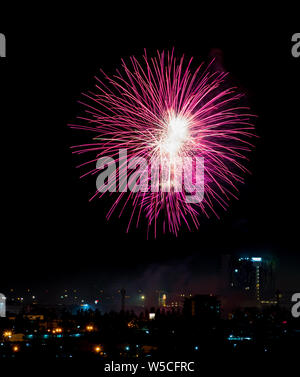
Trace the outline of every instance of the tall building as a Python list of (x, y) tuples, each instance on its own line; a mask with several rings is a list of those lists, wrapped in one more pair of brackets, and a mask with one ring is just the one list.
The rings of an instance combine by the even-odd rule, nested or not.
[(166, 303), (167, 297), (166, 292), (162, 290), (157, 291), (158, 293), (158, 307), (166, 307)]
[(184, 304), (183, 311), (185, 315), (202, 317), (204, 319), (215, 319), (219, 318), (220, 314), (220, 303), (217, 297), (213, 295), (196, 295), (185, 299)]
[(273, 304), (277, 303), (276, 299), (275, 284), (275, 262), (273, 258), (269, 257), (262, 257), (258, 256), (254, 257), (246, 256), (240, 257), (232, 257), (229, 264), (229, 278), (230, 288), (235, 291), (239, 291), (250, 297), (255, 299), (257, 303), (266, 304), (268, 303)]

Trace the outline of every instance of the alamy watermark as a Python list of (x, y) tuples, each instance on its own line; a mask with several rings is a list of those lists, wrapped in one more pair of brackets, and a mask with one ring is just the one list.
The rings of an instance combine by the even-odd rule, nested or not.
[(176, 157), (175, 159), (165, 158), (151, 158), (150, 161), (142, 157), (133, 157), (128, 159), (126, 149), (120, 149), (117, 160), (109, 156), (102, 157), (97, 160), (96, 169), (101, 170), (96, 181), (96, 187), (99, 192), (127, 192), (128, 190), (134, 193), (140, 192), (144, 193), (149, 192), (166, 192), (182, 193), (187, 203), (199, 203), (203, 200), (204, 194), (204, 157)]
[(0, 317), (6, 317), (6, 298), (4, 294), (0, 293)]
[(291, 312), (293, 317), (295, 318), (299, 318), (300, 316), (300, 293), (294, 293), (291, 299), (292, 302), (296, 302), (295, 303), (292, 307)]
[(293, 41), (291, 42), (295, 42), (297, 43), (293, 44), (291, 51), (293, 57), (297, 58), (300, 57), (300, 33), (294, 33), (291, 40)]
[(0, 57), (6, 57), (6, 39), (4, 34), (0, 33)]

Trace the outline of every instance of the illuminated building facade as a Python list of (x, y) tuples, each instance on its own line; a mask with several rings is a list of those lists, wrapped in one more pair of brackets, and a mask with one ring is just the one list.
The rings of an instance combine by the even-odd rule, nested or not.
[(263, 304), (273, 304), (277, 303), (275, 296), (275, 262), (273, 258), (255, 256), (257, 257), (242, 256), (244, 257), (234, 257), (230, 262), (229, 268), (230, 280), (230, 286), (233, 290), (242, 291), (250, 297), (255, 298), (256, 302)]
[(159, 290), (158, 293), (158, 307), (166, 307), (166, 304), (167, 296), (165, 291)]

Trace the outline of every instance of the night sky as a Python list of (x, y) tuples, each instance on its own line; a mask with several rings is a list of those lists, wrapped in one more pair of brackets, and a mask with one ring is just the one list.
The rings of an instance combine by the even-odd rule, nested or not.
[[(299, 147), (299, 108), (300, 60), (291, 56), (291, 36), (299, 30), (299, 25), (291, 21), (289, 27), (278, 21), (256, 20), (225, 22), (195, 20), (196, 15), (178, 13), (154, 18), (150, 15), (126, 17), (119, 8), (117, 14), (101, 9), (96, 14), (91, 10), (75, 17), (65, 14), (52, 18), (49, 13), (38, 19), (32, 16), (1, 30), (7, 37), (7, 59), (0, 59), (2, 148), (2, 219), (2, 286), (7, 287), (20, 284), (56, 286), (72, 280), (82, 283), (90, 279), (115, 282), (123, 277), (127, 280), (131, 277), (139, 276), (153, 267), (178, 269), (178, 275), (187, 264), (187, 274), (214, 273), (220, 254), (249, 252), (253, 254), (270, 253), (278, 256), (290, 289), (296, 291), (299, 286)], [(256, 149), (251, 155), (251, 176), (246, 177), (246, 184), (240, 187), (240, 200), (233, 200), (228, 212), (220, 211), (221, 219), (202, 219), (200, 229), (189, 232), (183, 228), (179, 236), (163, 235), (147, 240), (145, 228), (125, 233), (126, 222), (115, 215), (108, 223), (105, 218), (110, 203), (106, 200), (88, 202), (95, 188), (94, 179), (79, 180), (80, 171), (75, 166), (84, 160), (71, 154), (70, 146), (88, 141), (89, 134), (69, 129), (67, 125), (83, 112), (77, 101), (82, 99), (81, 93), (93, 88), (100, 67), (110, 75), (119, 67), (121, 58), (128, 59), (131, 55), (142, 56), (144, 47), (150, 53), (173, 47), (178, 55), (194, 56), (196, 63), (209, 60), (213, 49), (222, 50), (224, 66), (230, 73), (231, 82), (245, 92), (253, 112), (258, 115)]]

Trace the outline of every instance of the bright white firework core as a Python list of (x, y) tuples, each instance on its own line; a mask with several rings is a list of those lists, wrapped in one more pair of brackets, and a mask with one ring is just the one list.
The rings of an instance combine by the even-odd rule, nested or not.
[(168, 154), (170, 156), (176, 156), (179, 152), (183, 146), (186, 141), (188, 140), (189, 136), (188, 120), (180, 116), (177, 116), (171, 113), (167, 122), (167, 128), (165, 136), (163, 138), (161, 145), (161, 151)]
[(162, 175), (162, 180), (160, 184), (163, 191), (169, 191), (173, 188), (179, 183), (175, 177), (175, 172), (179, 164), (181, 167), (181, 153), (186, 146), (186, 144), (189, 140), (190, 137), (189, 132), (189, 123), (188, 119), (176, 114), (173, 112), (169, 112), (169, 113), (163, 124), (164, 128), (160, 141), (158, 144), (162, 164), (166, 169)]

